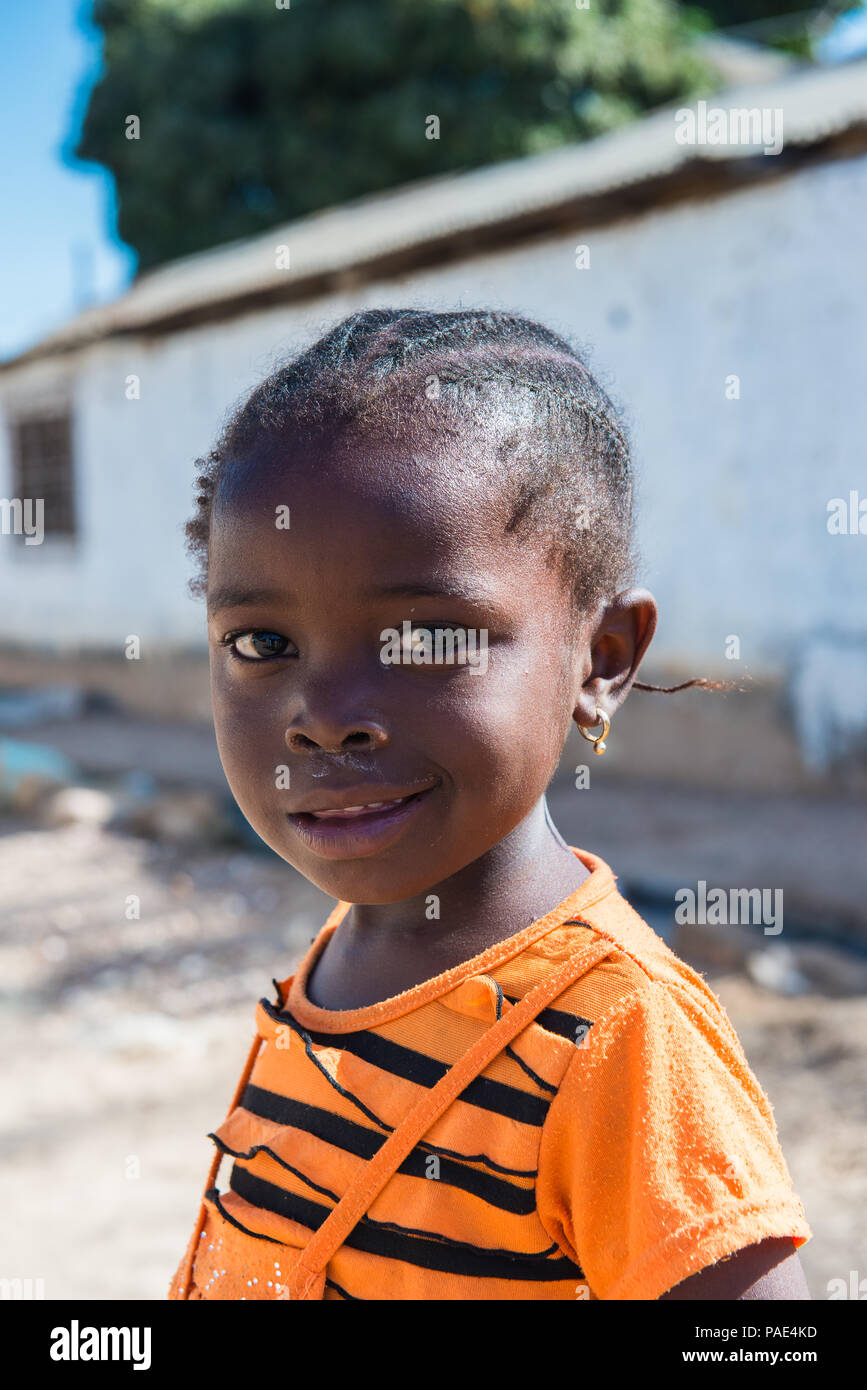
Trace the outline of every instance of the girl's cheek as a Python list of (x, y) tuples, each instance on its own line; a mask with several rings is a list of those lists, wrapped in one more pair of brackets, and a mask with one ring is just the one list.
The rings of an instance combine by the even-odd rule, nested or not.
[(261, 717), (261, 712), (239, 710), (236, 702), (222, 697), (222, 693), (216, 690), (212, 694), (212, 708), (216, 739), (221, 761), (232, 792), (237, 798), (252, 801), (263, 798), (276, 784), (278, 766), (288, 752), (282, 742), (279, 729), (272, 733)]

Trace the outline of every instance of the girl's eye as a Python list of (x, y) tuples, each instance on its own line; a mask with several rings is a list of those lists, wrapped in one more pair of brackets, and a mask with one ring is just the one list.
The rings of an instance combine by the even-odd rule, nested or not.
[(243, 660), (260, 661), (291, 654), (286, 649), (295, 646), (289, 640), (276, 633), (265, 630), (255, 630), (228, 637), (225, 641), (236, 656)]
[(466, 640), (465, 634), (470, 630), (461, 624), (442, 622), (419, 622), (413, 624), (411, 630), (402, 634), (400, 644), (401, 651), (410, 657), (414, 651), (422, 652), (429, 648), (435, 651), (439, 643), (446, 650)]

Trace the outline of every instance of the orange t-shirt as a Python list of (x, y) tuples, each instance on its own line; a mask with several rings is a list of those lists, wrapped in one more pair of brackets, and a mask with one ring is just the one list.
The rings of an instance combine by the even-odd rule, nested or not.
[[(500, 1017), (504, 999), (514, 1003), (595, 933), (616, 943), (616, 949), (563, 991), (435, 1120), (327, 1264), (325, 1299), (424, 1300), (654, 1300), (686, 1277), (766, 1237), (791, 1237), (798, 1248), (812, 1236), (779, 1145), (771, 1105), (755, 1077), (724, 1009), (702, 978), (676, 956), (620, 895), (608, 864), (587, 851), (572, 849), (591, 873), (577, 891), (538, 921), (473, 958), (393, 998), (362, 1008), (333, 1012), (311, 1004), (304, 990), (314, 962), (350, 906), (339, 902), (292, 977), (278, 985), (277, 1001), (260, 1000), (256, 1016), (261, 1045), (240, 1101), (211, 1137), (233, 1161), (228, 1190), (208, 1189), (204, 1228), (190, 1239), (195, 1248), (190, 1299), (268, 1299), (281, 1297), (287, 1262), (280, 1249), (303, 1247), (366, 1163), (417, 1100)], [(183, 1260), (168, 1297), (181, 1298)]]

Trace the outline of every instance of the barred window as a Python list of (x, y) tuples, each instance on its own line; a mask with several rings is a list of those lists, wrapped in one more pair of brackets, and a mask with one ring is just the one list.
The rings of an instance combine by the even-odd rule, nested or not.
[(22, 416), (11, 421), (13, 477), (13, 496), (23, 499), (44, 499), (44, 535), (74, 536), (76, 531), (71, 417), (68, 411), (55, 410), (51, 413)]

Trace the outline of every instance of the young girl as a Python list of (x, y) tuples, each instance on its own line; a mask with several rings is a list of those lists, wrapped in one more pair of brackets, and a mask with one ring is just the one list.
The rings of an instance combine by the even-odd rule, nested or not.
[[(253, 829), (278, 855), (339, 902), (295, 972), (257, 1005), (257, 1035), (226, 1120), (211, 1136), (217, 1146), (196, 1228), (169, 1290), (173, 1299), (624, 1300), (809, 1297), (795, 1250), (812, 1236), (781, 1151), (770, 1105), (717, 998), (624, 901), (610, 867), (590, 850), (566, 845), (544, 799), (573, 719), (600, 754), (657, 624), (653, 595), (633, 585), (631, 478), (628, 444), (613, 405), (568, 342), (533, 321), (498, 311), (368, 310), (354, 314), (261, 384), (231, 421), (199, 477), (198, 515), (187, 524), (188, 544), (203, 564), (193, 590), (207, 595), (213, 707), (220, 756), (232, 792)], [(216, 1186), (221, 1157), (232, 1159), (228, 1190)]]

